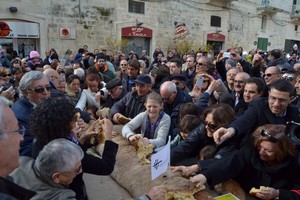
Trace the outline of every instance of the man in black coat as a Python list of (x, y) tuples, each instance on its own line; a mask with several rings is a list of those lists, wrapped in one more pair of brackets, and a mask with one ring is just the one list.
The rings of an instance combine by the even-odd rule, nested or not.
[(241, 139), (245, 138), (249, 138), (249, 134), (246, 133), (252, 132), (258, 127), (265, 124), (286, 124), (286, 122), (291, 121), (300, 122), (300, 115), (299, 111), (296, 106), (292, 105), (291, 102), (292, 96), (294, 92), (294, 88), (289, 81), (283, 80), (279, 80), (270, 85), (269, 97), (255, 100), (250, 103), (248, 108), (243, 115), (242, 115), (229, 125), (229, 128), (221, 128), (214, 132), (214, 138), (217, 144), (224, 140), (232, 137), (235, 135)]
[(179, 120), (179, 112), (180, 106), (184, 103), (192, 102), (192, 99), (190, 95), (184, 91), (175, 86), (177, 85), (176, 84), (170, 81), (166, 81), (161, 85), (160, 90), (160, 94), (165, 103), (164, 108), (165, 113), (167, 113), (171, 118), (171, 124), (170, 128), (169, 135), (171, 135), (171, 139), (174, 139), (179, 132), (178, 128)]

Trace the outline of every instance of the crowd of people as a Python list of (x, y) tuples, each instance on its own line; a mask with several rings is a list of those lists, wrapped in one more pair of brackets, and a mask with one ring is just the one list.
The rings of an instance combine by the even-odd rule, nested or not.
[[(300, 178), (297, 172), (300, 168), (299, 141), (289, 137), (300, 137), (300, 52), (296, 44), (288, 54), (277, 48), (267, 52), (258, 49), (246, 52), (240, 47), (230, 48), (224, 51), (187, 53), (181, 55), (174, 49), (168, 51), (166, 56), (159, 46), (150, 57), (144, 49), (139, 55), (132, 50), (128, 56), (119, 51), (114, 55), (105, 49), (89, 51), (87, 44), (75, 54), (69, 49), (64, 56), (59, 56), (54, 48), (45, 52), (44, 58), (36, 51), (31, 51), (27, 58), (20, 59), (13, 49), (1, 49), (0, 70), (0, 197), (11, 199), (71, 199), (88, 200), (82, 172), (98, 175), (108, 175), (113, 172), (119, 146), (112, 139), (115, 134), (121, 135), (133, 146), (140, 138), (145, 145), (152, 144), (154, 148), (161, 148), (171, 137), (171, 163), (173, 172), (180, 171), (183, 175), (192, 176), (191, 181), (199, 186), (206, 183), (212, 186), (230, 179), (235, 179), (246, 192), (255, 187), (265, 186), (267, 188), (255, 194), (259, 199), (300, 199)], [(99, 157), (87, 152), (89, 148), (99, 144), (90, 140), (98, 133), (95, 129), (98, 109), (109, 108), (111, 112), (104, 119), (105, 140), (103, 153)], [(144, 196), (138, 199), (162, 199), (165, 189), (160, 186), (153, 188)], [(293, 128), (286, 128), (287, 123), (292, 124)]]

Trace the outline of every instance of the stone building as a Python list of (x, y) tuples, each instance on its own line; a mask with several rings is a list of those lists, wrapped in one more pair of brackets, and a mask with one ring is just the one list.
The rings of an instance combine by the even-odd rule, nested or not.
[(27, 55), (31, 49), (37, 49), (44, 58), (43, 52), (51, 48), (55, 48), (61, 56), (69, 49), (76, 53), (78, 48), (87, 45), (89, 50), (105, 48), (113, 52), (118, 50), (122, 47), (127, 54), (132, 49), (140, 54), (142, 49), (147, 49), (150, 55), (158, 45), (165, 51), (173, 47), (185, 38), (191, 49), (197, 50), (208, 44), (212, 45), (214, 49), (225, 49), (232, 46), (241, 46), (246, 50), (260, 48), (264, 50), (268, 50), (276, 48), (291, 49), (294, 43), (300, 44), (300, 0), (0, 0), (0, 45), (5, 48), (12, 47), (23, 57)]

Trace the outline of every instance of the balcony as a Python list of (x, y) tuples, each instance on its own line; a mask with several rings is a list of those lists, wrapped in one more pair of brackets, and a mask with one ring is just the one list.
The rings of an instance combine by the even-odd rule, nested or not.
[(291, 16), (291, 21), (296, 24), (299, 24), (300, 22), (300, 5), (293, 5), (291, 14), (290, 18)]
[(279, 1), (281, 0), (258, 0), (258, 3), (257, 8), (258, 12), (269, 14), (277, 14), (275, 13), (280, 12), (284, 10), (282, 3), (282, 2)]
[(216, 6), (221, 6), (225, 7), (229, 5), (228, 4), (234, 1), (239, 1), (237, 0), (204, 0), (205, 2), (205, 3)]

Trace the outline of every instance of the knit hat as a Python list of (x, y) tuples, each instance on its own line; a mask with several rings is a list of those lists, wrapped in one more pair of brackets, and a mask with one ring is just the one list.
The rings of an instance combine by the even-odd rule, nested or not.
[(31, 59), (32, 58), (40, 58), (40, 56), (38, 52), (36, 51), (31, 51), (29, 55)]
[(102, 59), (106, 61), (106, 57), (103, 53), (99, 53), (98, 55), (97, 53), (97, 61), (100, 59)]
[(298, 48), (297, 44), (295, 44), (294, 43), (293, 48)]

